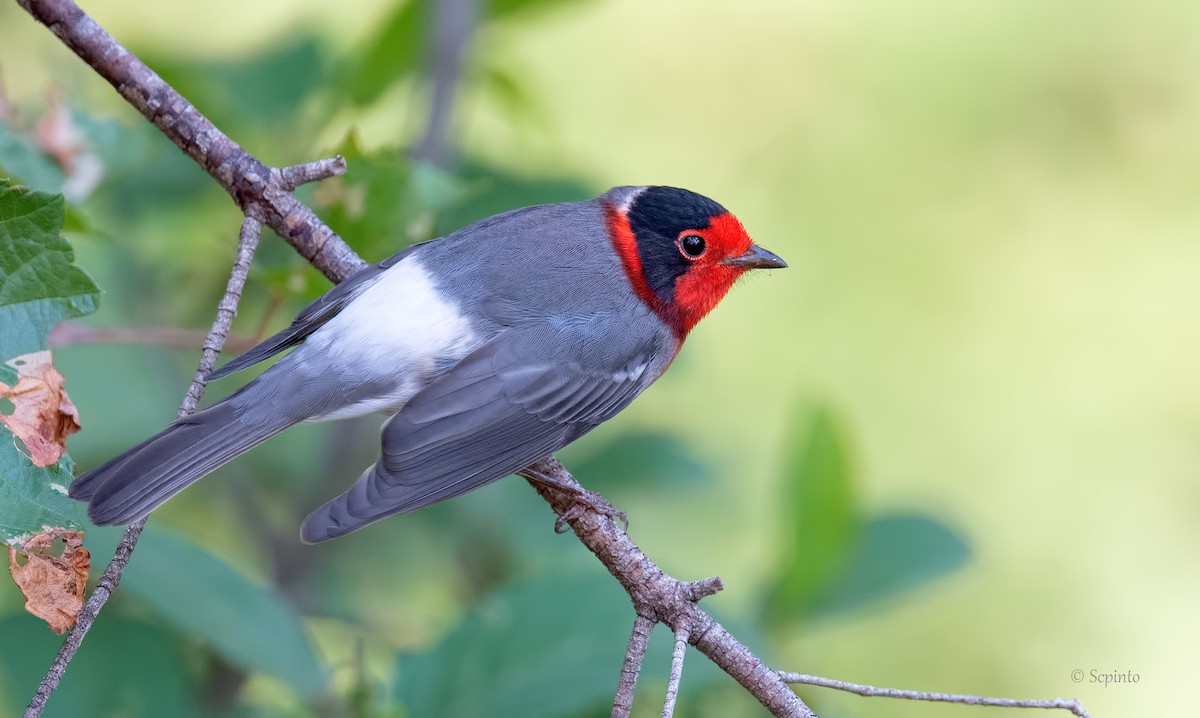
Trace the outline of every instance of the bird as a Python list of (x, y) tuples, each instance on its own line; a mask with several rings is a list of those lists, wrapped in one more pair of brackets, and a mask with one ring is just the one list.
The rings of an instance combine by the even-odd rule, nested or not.
[(140, 519), (192, 483), (285, 429), (301, 422), (335, 420), (377, 413), (390, 415), (381, 428), (381, 456), (346, 491), (313, 511), (301, 524), (301, 540), (310, 544), (341, 536), (384, 518), (445, 500), (513, 473), (559, 450), (623, 410), (670, 366), (691, 330), (748, 270), (787, 267), (782, 258), (752, 242), (741, 222), (720, 204), (696, 192), (669, 186), (620, 186), (588, 201), (529, 206), (489, 217), (443, 237), (409, 247), (349, 277), (304, 307), (288, 327), (211, 373), (216, 380), (287, 351), (274, 365), (227, 398), (169, 425), (165, 430), (74, 480), (68, 495), (88, 503), (88, 517), (97, 525), (128, 524)]

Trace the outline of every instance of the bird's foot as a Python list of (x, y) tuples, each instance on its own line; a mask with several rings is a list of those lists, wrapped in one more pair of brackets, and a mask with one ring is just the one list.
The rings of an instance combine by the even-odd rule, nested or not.
[(572, 503), (555, 521), (555, 533), (565, 533), (570, 522), (580, 517), (587, 509), (608, 517), (622, 525), (623, 530), (628, 530), (628, 514), (617, 509), (600, 494), (585, 489), (575, 482), (565, 482), (551, 475), (537, 471), (530, 467), (518, 473), (528, 480), (538, 483), (570, 496)]
[(607, 517), (620, 524), (623, 530), (628, 531), (628, 515), (615, 507), (602, 496), (595, 492), (584, 490), (575, 490), (572, 505), (555, 520), (555, 533), (564, 533), (568, 530), (570, 522), (580, 517), (585, 511), (589, 510)]

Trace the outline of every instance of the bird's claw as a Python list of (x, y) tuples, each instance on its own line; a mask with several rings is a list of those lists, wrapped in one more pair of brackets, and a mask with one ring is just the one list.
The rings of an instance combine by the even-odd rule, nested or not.
[(585, 490), (579, 493), (570, 507), (556, 518), (554, 530), (557, 534), (565, 533), (569, 528), (569, 523), (579, 518), (588, 510), (610, 518), (616, 523), (620, 524), (623, 530), (627, 531), (629, 523), (627, 514), (615, 507), (598, 493)]

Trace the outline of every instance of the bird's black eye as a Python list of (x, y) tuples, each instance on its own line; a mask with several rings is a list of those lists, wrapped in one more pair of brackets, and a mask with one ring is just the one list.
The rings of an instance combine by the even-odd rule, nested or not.
[(679, 245), (682, 252), (689, 258), (694, 259), (703, 255), (706, 249), (706, 243), (703, 237), (693, 234), (689, 234), (682, 237), (679, 241)]

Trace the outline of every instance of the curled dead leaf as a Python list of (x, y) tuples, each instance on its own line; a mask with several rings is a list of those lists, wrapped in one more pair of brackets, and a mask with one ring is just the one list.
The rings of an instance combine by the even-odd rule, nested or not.
[(18, 372), (18, 382), (12, 386), (0, 382), (0, 397), (11, 400), (15, 408), (11, 415), (0, 414), (0, 422), (22, 441), (28, 451), (30, 459), (36, 466), (43, 467), (55, 464), (65, 451), (66, 437), (80, 429), (78, 412), (63, 388), (65, 378), (53, 367), (50, 351), (41, 351), (14, 358), (6, 363)]
[[(81, 610), (90, 564), (90, 553), (83, 545), (84, 533), (60, 528), (51, 528), (34, 535), (23, 544), (21, 552), (9, 545), (10, 573), (26, 599), (25, 609), (44, 620), (55, 633), (61, 634), (73, 627)], [(65, 542), (61, 556), (55, 557), (45, 553), (59, 537)], [(19, 562), (22, 554), (26, 557), (25, 564)]]

